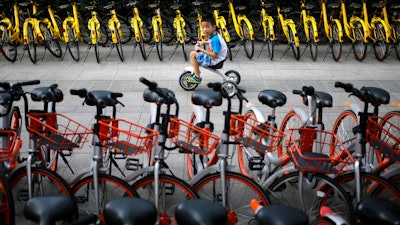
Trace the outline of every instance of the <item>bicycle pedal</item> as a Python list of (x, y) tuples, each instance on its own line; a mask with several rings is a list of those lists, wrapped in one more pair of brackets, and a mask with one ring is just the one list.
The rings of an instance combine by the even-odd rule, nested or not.
[(29, 196), (28, 191), (27, 189), (22, 189), (18, 191), (17, 194), (16, 199), (19, 201), (27, 201), (29, 200)]
[(251, 157), (249, 160), (249, 166), (250, 170), (254, 170), (258, 171), (263, 169), (262, 168), (266, 165), (265, 164), (263, 160), (263, 158), (259, 157)]
[(170, 195), (172, 196), (174, 194), (175, 190), (175, 185), (171, 184), (164, 183), (163, 185), (162, 183), (164, 192), (166, 195)]
[(113, 153), (113, 158), (116, 159), (126, 159), (126, 155), (121, 153)]
[(128, 158), (126, 159), (125, 168), (128, 170), (133, 170), (135, 171), (139, 169), (143, 168), (143, 164), (141, 164), (139, 159), (133, 158)]

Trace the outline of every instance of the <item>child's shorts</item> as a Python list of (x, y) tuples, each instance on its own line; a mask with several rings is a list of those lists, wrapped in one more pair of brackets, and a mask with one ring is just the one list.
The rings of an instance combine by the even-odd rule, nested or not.
[(197, 53), (196, 57), (197, 63), (198, 61), (199, 66), (204, 67), (208, 67), (212, 65), (211, 62), (212, 64), (212, 58), (206, 54), (202, 52), (198, 52), (200, 53)]

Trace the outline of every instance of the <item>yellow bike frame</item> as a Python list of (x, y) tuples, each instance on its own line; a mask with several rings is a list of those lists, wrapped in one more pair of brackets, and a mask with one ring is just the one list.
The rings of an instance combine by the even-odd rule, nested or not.
[(111, 17), (109, 21), (108, 22), (108, 28), (110, 29), (111, 33), (111, 39), (114, 44), (118, 43), (117, 35), (116, 33), (117, 31), (120, 37), (122, 41), (123, 39), (123, 35), (121, 30), (120, 27), (121, 24), (118, 18), (117, 17), (116, 11), (113, 7), (110, 12), (111, 12)]
[[(272, 42), (273, 41), (275, 40), (274, 25), (274, 21), (273, 17), (269, 15), (264, 7), (263, 6), (260, 13), (261, 23), (263, 28), (264, 40), (268, 39), (267, 35), (269, 32), (269, 38)], [(261, 1), (261, 5), (263, 5), (265, 1)], [(267, 27), (269, 27), (269, 31), (268, 32)]]
[(50, 5), (48, 5), (47, 9), (49, 14), (50, 20), (47, 18), (45, 18), (41, 21), (46, 24), (47, 28), (49, 29), (52, 34), (53, 37), (58, 39), (62, 39), (63, 37), (61, 34), (60, 30), (56, 21), (56, 15), (54, 14), (54, 10), (52, 9)]
[(341, 17), (343, 20), (344, 29), (347, 36), (353, 43), (355, 40), (355, 36), (354, 29), (355, 29), (354, 25), (357, 21), (358, 22), (362, 25), (364, 32), (363, 41), (368, 44), (368, 40), (370, 36), (370, 34), (369, 30), (364, 21), (359, 17), (353, 14), (350, 18), (350, 22), (348, 22), (346, 10), (345, 0), (341, 0)]
[(135, 4), (135, 6), (133, 8), (133, 16), (131, 20), (131, 26), (133, 29), (135, 37), (135, 41), (138, 43), (140, 42), (142, 37), (144, 37), (144, 33), (143, 26), (144, 22), (143, 21), (140, 17), (139, 11)]
[(281, 11), (280, 6), (277, 6), (278, 18), (278, 20), (280, 24), (282, 29), (285, 36), (288, 41), (290, 40), (289, 33), (289, 29), (292, 30), (294, 37), (294, 43), (296, 47), (300, 47), (300, 43), (298, 35), (294, 21), (291, 19), (285, 19), (282, 14)]
[[(303, 26), (306, 38), (306, 40), (311, 40), (309, 39), (313, 38), (315, 42), (317, 42), (319, 41), (317, 24), (315, 18), (307, 13), (307, 9), (305, 9), (305, 0), (302, 0), (301, 2), (301, 6), (300, 21), (304, 22), (303, 23)], [(314, 31), (313, 37), (310, 37), (309, 28), (309, 26), (310, 22), (313, 29), (315, 32)]]
[(181, 12), (178, 8), (176, 11), (176, 15), (174, 19), (173, 25), (176, 30), (179, 43), (182, 44), (185, 42), (186, 36), (186, 31), (185, 29), (186, 23), (184, 19), (181, 14)]
[(22, 38), (20, 29), (19, 10), (18, 3), (14, 3), (13, 7), (13, 11), (14, 15), (15, 26), (13, 26), (13, 25), (10, 18), (6, 17), (6, 16), (1, 19), (3, 20), (0, 20), (0, 25), (1, 23), (0, 29), (2, 29), (4, 33), (6, 30), (9, 31), (9, 36), (11, 40), (20, 43), (22, 43)]
[(90, 30), (91, 44), (95, 45), (96, 43), (97, 45), (97, 37), (100, 38), (101, 38), (100, 29), (100, 23), (97, 17), (97, 12), (92, 10), (91, 13), (91, 17), (88, 22), (88, 29)]
[(333, 33), (332, 26), (329, 24), (334, 23), (335, 23), (338, 29), (338, 32), (339, 40), (342, 44), (344, 40), (343, 28), (339, 20), (330, 15), (329, 19), (328, 21), (328, 16), (326, 6), (326, 0), (322, 0), (324, 1), (321, 1), (321, 17), (324, 25), (324, 29), (326, 37), (330, 40), (328, 41), (332, 41)]
[(71, 26), (70, 26), (74, 31), (75, 38), (80, 41), (82, 41), (82, 39), (79, 24), (79, 20), (77, 7), (77, 3), (73, 1), (72, 6), (73, 16), (69, 15), (71, 14), (69, 12), (67, 17), (63, 22), (63, 30), (64, 30), (63, 34), (64, 38), (64, 42), (69, 42), (68, 30), (69, 28), (68, 24), (71, 24)]
[[(43, 41), (44, 39), (44, 37), (40, 29), (40, 20), (36, 18), (30, 17), (26, 19), (23, 25), (23, 31), (24, 43), (27, 44), (29, 43), (29, 34), (28, 29), (29, 23), (33, 28), (33, 41), (40, 40), (38, 41)], [(32, 13), (34, 16), (37, 12), (37, 6), (35, 2), (31, 2), (32, 4)]]
[(226, 28), (227, 24), (227, 23), (224, 17), (219, 15), (219, 10), (216, 8), (214, 8), (213, 12), (213, 16), (216, 23), (217, 28), (218, 28), (221, 35), (224, 38), (225, 42), (229, 43), (231, 40), (228, 29)]
[(160, 34), (163, 40), (164, 37), (164, 33), (162, 29), (162, 20), (161, 15), (160, 8), (156, 8), (155, 10), (156, 14), (152, 17), (152, 21), (153, 33), (154, 40), (156, 43), (160, 42)]
[(236, 16), (235, 10), (233, 4), (233, 0), (228, 0), (228, 5), (230, 17), (231, 17), (234, 25), (235, 30), (239, 37), (239, 38), (243, 39), (244, 37), (243, 32), (240, 25), (244, 21), (249, 29), (250, 39), (250, 40), (254, 40), (255, 38), (253, 27), (248, 19), (245, 14), (241, 14), (241, 13)]
[(370, 33), (370, 38), (374, 41), (376, 41), (376, 35), (377, 37), (376, 30), (376, 23), (379, 22), (383, 25), (384, 30), (386, 34), (385, 37), (386, 37), (385, 41), (386, 43), (390, 43), (392, 39), (392, 34), (390, 24), (387, 16), (386, 5), (386, 3), (384, 6), (381, 11), (381, 15), (376, 15), (375, 13), (371, 19), (371, 23), (369, 23), (368, 18), (368, 14), (367, 9), (366, 0), (363, 0), (363, 15), (365, 24), (367, 25), (371, 32)]

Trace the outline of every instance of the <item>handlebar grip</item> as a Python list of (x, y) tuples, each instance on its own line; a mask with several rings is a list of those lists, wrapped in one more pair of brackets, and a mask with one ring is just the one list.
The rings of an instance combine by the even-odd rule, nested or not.
[(221, 83), (219, 82), (215, 82), (213, 83), (208, 83), (207, 86), (215, 91), (221, 91)]
[(112, 93), (112, 97), (115, 98), (123, 97), (123, 94), (121, 93)]
[(71, 89), (70, 92), (71, 95), (77, 95), (82, 98), (86, 97), (88, 93), (86, 89), (84, 88), (80, 89)]
[(10, 83), (8, 82), (0, 82), (0, 87), (6, 90), (10, 89)]
[(299, 90), (293, 90), (292, 93), (298, 95), (302, 95), (303, 93), (303, 91)]
[(21, 86), (25, 86), (32, 85), (40, 84), (40, 80), (29, 80), (31, 81), (20, 82)]
[(308, 96), (314, 95), (315, 92), (314, 87), (310, 86), (303, 86), (302, 91), (303, 89), (304, 94)]
[(149, 81), (149, 80), (143, 77), (140, 77), (139, 81), (140, 79), (140, 83), (141, 82), (146, 85), (152, 90), (156, 89), (158, 85), (157, 84), (156, 82)]
[(337, 81), (336, 83), (335, 81), (335, 87), (339, 88), (343, 88), (346, 92), (352, 92), (353, 90), (353, 85), (350, 83), (345, 83)]

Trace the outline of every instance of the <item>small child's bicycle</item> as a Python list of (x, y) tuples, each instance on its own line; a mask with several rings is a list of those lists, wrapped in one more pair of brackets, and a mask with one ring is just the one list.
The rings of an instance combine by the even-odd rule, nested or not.
[[(201, 67), (199, 68), (204, 68), (222, 77), (223, 81), (230, 80), (232, 80), (234, 83), (239, 84), (241, 80), (240, 73), (234, 70), (228, 70), (224, 74), (222, 70), (223, 64), (225, 60), (224, 60), (215, 65), (207, 67)], [(192, 82), (192, 77), (194, 73), (194, 68), (191, 66), (187, 66), (182, 73), (179, 78), (179, 83), (182, 88), (187, 91), (191, 91), (196, 89), (198, 85), (198, 83)]]

